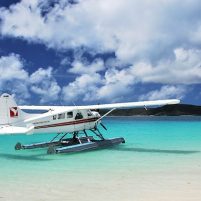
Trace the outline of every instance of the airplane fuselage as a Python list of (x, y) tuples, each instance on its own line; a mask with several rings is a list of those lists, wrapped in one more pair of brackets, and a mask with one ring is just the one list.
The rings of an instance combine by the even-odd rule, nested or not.
[(78, 111), (80, 110), (74, 110), (72, 111), (67, 112), (63, 113), (60, 113), (56, 115), (45, 117), (43, 119), (37, 120), (32, 123), (34, 127), (34, 133), (51, 133), (70, 132), (68, 133), (75, 132), (85, 130), (93, 129), (96, 125), (96, 122), (100, 117), (99, 113), (94, 111), (86, 110)]

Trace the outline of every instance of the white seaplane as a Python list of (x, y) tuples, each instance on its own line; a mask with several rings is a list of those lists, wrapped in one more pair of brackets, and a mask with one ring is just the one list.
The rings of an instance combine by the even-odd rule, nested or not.
[[(149, 101), (120, 103), (96, 105), (78, 106), (17, 106), (17, 105), (14, 99), (11, 95), (5, 93), (0, 96), (0, 135), (19, 134), (53, 133), (57, 134), (51, 141), (38, 143), (34, 144), (24, 145), (17, 143), (15, 147), (16, 150), (25, 149), (43, 148), (47, 146), (47, 153), (51, 154), (54, 153), (64, 153), (75, 152), (94, 149), (125, 143), (125, 139), (121, 137), (105, 139), (97, 127), (100, 125), (106, 130), (105, 126), (101, 122), (102, 119), (115, 109), (120, 108), (130, 108), (141, 107), (156, 106), (170, 104), (177, 104), (181, 101), (176, 99)], [(98, 112), (99, 109), (111, 109), (105, 115), (101, 116)], [(34, 114), (23, 111), (24, 110), (29, 110), (33, 111), (38, 110), (43, 110), (44, 112), (39, 114), (35, 112)], [(67, 134), (71, 136), (66, 139)], [(92, 135), (88, 135), (89, 131)]]

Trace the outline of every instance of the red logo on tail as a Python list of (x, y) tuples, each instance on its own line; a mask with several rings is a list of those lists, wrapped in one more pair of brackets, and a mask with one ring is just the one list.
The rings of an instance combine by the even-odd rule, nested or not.
[(18, 117), (18, 111), (17, 107), (11, 107), (10, 110), (10, 117)]

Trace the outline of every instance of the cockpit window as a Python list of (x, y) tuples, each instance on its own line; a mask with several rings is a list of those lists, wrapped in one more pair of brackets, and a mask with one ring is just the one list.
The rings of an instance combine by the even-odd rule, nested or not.
[(78, 112), (75, 117), (76, 121), (78, 119), (82, 119), (83, 117), (83, 116), (81, 112)]
[(88, 109), (87, 114), (88, 116), (92, 116), (92, 112), (89, 110)]
[(73, 116), (73, 112), (67, 112), (67, 118), (72, 118)]
[(57, 119), (57, 115), (53, 115), (53, 120), (56, 120)]

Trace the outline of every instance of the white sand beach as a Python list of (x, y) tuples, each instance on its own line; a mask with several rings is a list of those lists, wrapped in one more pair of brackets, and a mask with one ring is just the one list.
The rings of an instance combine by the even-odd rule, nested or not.
[(132, 201), (136, 200), (141, 201), (168, 201), (172, 200), (177, 201), (201, 201), (201, 164), (197, 162), (196, 166), (179, 167), (178, 169), (171, 169), (159, 171), (160, 170), (139, 170), (135, 172), (131, 170), (113, 171), (104, 172), (95, 171), (89, 172), (83, 171), (73, 175), (67, 172), (65, 173), (57, 173), (50, 175), (45, 173), (39, 177), (39, 175), (33, 176), (35, 175), (30, 176), (26, 175), (22, 178), (17, 180), (11, 178), (6, 181), (0, 181), (0, 200), (5, 201), (13, 201), (17, 200), (22, 201), (51, 201), (60, 200), (83, 201), (103, 201), (107, 200), (112, 201)]

